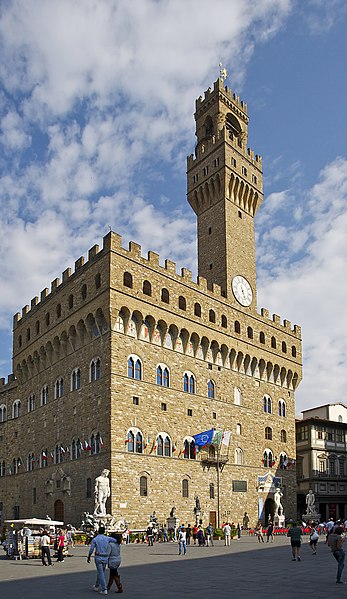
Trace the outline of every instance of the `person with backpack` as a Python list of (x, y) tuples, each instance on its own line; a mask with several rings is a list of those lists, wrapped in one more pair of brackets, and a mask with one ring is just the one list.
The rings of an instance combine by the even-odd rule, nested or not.
[(309, 545), (312, 551), (312, 555), (316, 555), (317, 551), (317, 544), (319, 539), (319, 535), (315, 527), (313, 526), (310, 533), (309, 540)]
[(184, 525), (182, 525), (179, 530), (178, 533), (178, 539), (179, 551), (179, 555), (186, 555), (186, 550), (187, 552), (186, 545), (186, 532), (184, 528)]

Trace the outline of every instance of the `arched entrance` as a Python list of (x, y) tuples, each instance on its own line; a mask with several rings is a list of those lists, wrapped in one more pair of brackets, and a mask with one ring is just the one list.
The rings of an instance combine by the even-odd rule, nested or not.
[(56, 500), (54, 504), (54, 520), (56, 520), (64, 522), (64, 503), (60, 500)]
[(267, 525), (270, 521), (271, 519), (272, 523), (274, 521), (275, 507), (275, 503), (273, 499), (269, 497), (268, 497), (265, 502), (264, 509), (264, 524)]

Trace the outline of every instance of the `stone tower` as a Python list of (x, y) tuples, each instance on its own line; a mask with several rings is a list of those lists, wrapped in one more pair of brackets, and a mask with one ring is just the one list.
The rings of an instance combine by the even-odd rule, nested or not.
[(262, 199), (262, 159), (247, 148), (248, 124), (247, 105), (225, 86), (221, 77), (214, 84), (213, 91), (209, 87), (204, 96), (197, 99), (195, 116), (197, 142), (195, 154), (188, 157), (187, 170), (187, 195), (189, 203), (197, 215), (198, 227), (198, 274), (207, 279), (210, 288), (215, 284), (220, 285), (223, 295), (245, 307), (256, 310), (256, 268), (254, 226), (254, 217)]

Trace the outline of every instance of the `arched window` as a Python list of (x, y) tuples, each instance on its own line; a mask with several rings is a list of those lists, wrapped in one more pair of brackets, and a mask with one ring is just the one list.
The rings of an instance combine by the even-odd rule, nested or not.
[(161, 292), (161, 301), (167, 304), (169, 304), (169, 299), (170, 301), (169, 295), (169, 291), (165, 288), (163, 288)]
[(61, 305), (59, 302), (56, 306), (56, 314), (57, 318), (60, 318), (61, 316)]
[(22, 347), (22, 335), (19, 335), (18, 342), (19, 347)]
[(210, 483), (209, 488), (209, 493), (210, 499), (214, 499), (215, 497), (215, 490), (214, 483)]
[(182, 482), (182, 497), (187, 498), (189, 497), (189, 483), (187, 479), (183, 479)]
[(44, 385), (42, 389), (41, 390), (41, 406), (43, 406), (47, 404), (48, 402), (49, 391), (48, 390), (48, 385)]
[(169, 371), (168, 367), (164, 364), (160, 364), (157, 366), (156, 373), (156, 377), (157, 385), (160, 385), (165, 387), (169, 387)]
[(12, 418), (18, 418), (20, 415), (21, 403), (19, 399), (17, 400), (15, 400), (12, 407)]
[(143, 283), (143, 293), (148, 296), (150, 296), (152, 295), (152, 291), (151, 284), (148, 280), (145, 280)]
[(70, 294), (68, 298), (68, 305), (69, 309), (72, 309), (74, 304), (74, 298), (72, 294)]
[(140, 479), (140, 496), (146, 497), (148, 494), (148, 481), (146, 476), (141, 476)]
[(4, 404), (3, 403), (0, 407), (0, 423), (2, 423), (6, 421), (7, 411), (6, 405)]
[(6, 466), (5, 461), (1, 461), (3, 462), (0, 462), (0, 477), (4, 477), (6, 474)]
[(131, 273), (127, 272), (125, 272), (123, 276), (123, 284), (124, 286), (129, 288), (133, 288), (133, 277)]
[(239, 321), (235, 321), (234, 326), (235, 333), (236, 333), (240, 334), (241, 330), (240, 323)]
[(128, 431), (127, 438), (127, 451), (131, 453), (143, 453), (144, 446), (143, 435), (140, 430), (136, 428), (133, 428)]
[(283, 353), (287, 353), (287, 346), (285, 341), (283, 341), (282, 344), (282, 351)]
[(259, 337), (260, 343), (265, 344), (265, 336), (264, 332), (260, 332)]
[(271, 468), (273, 465), (274, 464), (273, 455), (272, 451), (269, 449), (265, 449), (263, 456), (263, 464), (265, 468)]
[(209, 321), (213, 323), (217, 322), (216, 321), (216, 318), (214, 310), (210, 309), (209, 312)]
[(293, 345), (291, 349), (292, 355), (292, 357), (296, 357), (297, 353), (296, 347), (294, 346)]
[(272, 440), (272, 428), (270, 427), (266, 427), (265, 430), (265, 439), (270, 440)]
[(72, 442), (71, 451), (71, 459), (77, 459), (80, 457), (82, 450), (83, 446), (81, 441), (78, 437), (77, 441), (73, 440)]
[(35, 410), (35, 394), (30, 394), (29, 398), (28, 399), (28, 412), (31, 412)]
[(186, 372), (184, 375), (184, 392), (187, 392), (193, 394), (195, 393), (195, 379), (194, 375), (190, 372)]
[(64, 394), (64, 385), (63, 378), (61, 378), (56, 380), (54, 388), (54, 395), (55, 399), (61, 398)]
[(241, 448), (237, 447), (235, 450), (235, 464), (238, 465), (243, 465), (243, 452)]
[(253, 331), (252, 327), (248, 326), (250, 327), (247, 327), (247, 334), (248, 338), (253, 339)]
[(156, 455), (160, 456), (169, 457), (171, 456), (171, 445), (172, 447), (170, 436), (165, 433), (161, 433), (157, 436), (156, 443)]
[(48, 465), (48, 456), (47, 447), (46, 449), (42, 449), (40, 455), (40, 467), (42, 468), (46, 468)]
[(201, 317), (201, 305), (199, 303), (195, 303), (194, 306), (194, 315), (198, 317)]
[(35, 457), (33, 453), (29, 453), (29, 454), (27, 458), (27, 471), (32, 471), (34, 470), (35, 462)]
[(239, 388), (235, 387), (234, 390), (234, 404), (240, 406), (242, 403), (242, 396), (241, 391)]
[(286, 443), (287, 441), (287, 435), (286, 431), (282, 429), (281, 432), (281, 442)]
[(83, 284), (81, 288), (81, 298), (82, 300), (86, 300), (87, 296), (87, 285), (85, 284)]
[(281, 452), (279, 458), (279, 468), (282, 469), (286, 470), (288, 465), (288, 460), (287, 456), (285, 452)]
[(28, 328), (26, 333), (26, 337), (27, 341), (31, 341), (30, 340), (31, 335), (30, 328)]
[(80, 370), (79, 368), (75, 368), (72, 372), (71, 377), (71, 391), (72, 391), (80, 389)]
[(183, 455), (185, 459), (191, 459), (195, 460), (196, 458), (196, 453), (195, 440), (185, 439), (184, 444)]
[(236, 433), (237, 435), (241, 435), (242, 433), (242, 427), (240, 423), (237, 423), (236, 426)]
[(224, 315), (222, 315), (221, 318), (221, 325), (223, 328), (227, 328), (227, 317)]
[(339, 474), (340, 476), (344, 476), (345, 474), (345, 467), (346, 461), (344, 456), (340, 456), (338, 460), (339, 468)]
[(93, 382), (100, 379), (101, 373), (101, 362), (100, 358), (95, 358), (91, 361), (90, 366), (90, 382)]
[(330, 475), (335, 476), (336, 474), (336, 456), (330, 456), (328, 460), (329, 474)]
[(278, 415), (282, 417), (286, 417), (286, 404), (284, 400), (282, 399), (280, 399), (278, 403)]
[(272, 413), (272, 401), (269, 395), (264, 395), (263, 400), (263, 408), (265, 413)]
[(38, 320), (37, 319), (35, 327), (36, 331), (36, 335), (38, 335), (40, 332), (40, 321)]
[(271, 339), (271, 347), (275, 349), (276, 349), (276, 340), (274, 336), (272, 336)]
[(185, 311), (186, 309), (186, 300), (183, 296), (179, 296), (179, 300), (178, 305), (180, 309)]
[(205, 137), (208, 138), (212, 137), (214, 133), (213, 121), (210, 115), (208, 115), (205, 120), (204, 125), (205, 133)]
[(99, 273), (98, 272), (95, 276), (95, 288), (98, 289), (101, 287), (101, 274)]
[(208, 380), (207, 390), (208, 392), (208, 398), (215, 398), (215, 384), (212, 380)]
[(56, 445), (55, 452), (55, 464), (60, 464), (62, 461), (62, 456), (61, 445)]
[(137, 355), (133, 355), (128, 358), (128, 377), (133, 379), (140, 380), (142, 379), (142, 364), (140, 359)]

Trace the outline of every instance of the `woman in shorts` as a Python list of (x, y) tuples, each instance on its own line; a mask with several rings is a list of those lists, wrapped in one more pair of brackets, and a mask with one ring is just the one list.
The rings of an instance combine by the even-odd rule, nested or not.
[(122, 542), (122, 533), (111, 533), (110, 536), (116, 540), (116, 543), (109, 543), (108, 567), (110, 572), (107, 590), (111, 590), (110, 589), (114, 581), (117, 587), (117, 592), (119, 593), (123, 592), (123, 587), (121, 583), (119, 574), (118, 573), (118, 569), (121, 563), (120, 549), (120, 545)]
[(314, 527), (313, 526), (311, 530), (309, 544), (312, 551), (313, 555), (316, 555), (317, 551), (317, 544), (319, 537), (319, 535), (317, 529)]

